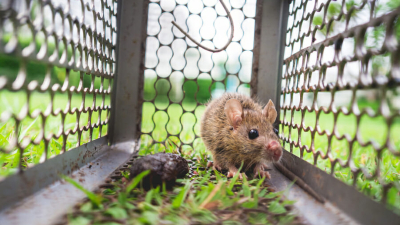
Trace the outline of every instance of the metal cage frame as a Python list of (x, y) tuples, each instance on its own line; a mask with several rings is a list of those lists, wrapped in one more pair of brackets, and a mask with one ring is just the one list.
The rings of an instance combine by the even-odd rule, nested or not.
[[(121, 165), (125, 163), (140, 146), (140, 129), (143, 98), (143, 79), (146, 32), (149, 1), (118, 0), (117, 25), (116, 69), (111, 96), (111, 111), (108, 135), (68, 151), (22, 172), (10, 176), (0, 182), (0, 224), (24, 224), (28, 218), (31, 224), (55, 224), (70, 208), (85, 197), (83, 193), (76, 190), (74, 186), (61, 180), (60, 174), (71, 176), (89, 190), (94, 190)], [(283, 156), (287, 169), (300, 178), (320, 196), (326, 201), (322, 204), (295, 183), (286, 193), (288, 199), (296, 200), (295, 209), (303, 218), (311, 224), (398, 224), (400, 217), (380, 204), (363, 195), (354, 188), (343, 183), (327, 173), (289, 152), (285, 151)], [(289, 14), (289, 0), (258, 0), (257, 5), (253, 66), (253, 73), (251, 83), (251, 96), (257, 96), (263, 103), (272, 98), (275, 102), (280, 102), (282, 73), (286, 33), (287, 21)], [(271, 183), (279, 190), (285, 190), (292, 182), (277, 169), (273, 169)], [(279, 129), (279, 121), (274, 126)]]

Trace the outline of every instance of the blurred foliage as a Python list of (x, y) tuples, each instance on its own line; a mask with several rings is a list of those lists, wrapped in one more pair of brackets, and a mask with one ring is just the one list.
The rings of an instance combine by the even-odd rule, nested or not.
[[(363, 147), (355, 141), (350, 148), (348, 141), (339, 141), (334, 138), (329, 145), (331, 149), (331, 156), (347, 161), (351, 157), (351, 163), (358, 168), (362, 168), (367, 174), (372, 174), (380, 165), (381, 179), (368, 179), (361, 172), (355, 179), (350, 168), (342, 168), (336, 163), (333, 176), (352, 186), (354, 179), (358, 189), (375, 200), (380, 201), (383, 194), (383, 189), (381, 182), (393, 184), (388, 193), (387, 198), (388, 208), (394, 208), (395, 212), (400, 213), (400, 160), (386, 149), (380, 154), (381, 162), (377, 161), (378, 153), (372, 146)], [(354, 115), (344, 116), (340, 115), (338, 121), (335, 120), (339, 134), (355, 134), (357, 124), (359, 123), (359, 137), (364, 141), (373, 140), (381, 145), (387, 141), (387, 121), (381, 116), (372, 119), (364, 115), (358, 123)], [(317, 31), (317, 36), (322, 36), (320, 41), (344, 31), (346, 24), (346, 17), (338, 18), (343, 6), (341, 2), (330, 1), (324, 22), (328, 22), (331, 18), (335, 18), (328, 30), (326, 24)], [(368, 50), (380, 50), (385, 41), (386, 33), (386, 24), (375, 24), (378, 26), (366, 29), (364, 39), (364, 47)], [(369, 62), (371, 67), (369, 72), (372, 77), (381, 76), (391, 76), (391, 55), (388, 51), (381, 54), (372, 56)], [(369, 16), (364, 14), (371, 11), (371, 5), (368, 1), (364, 7), (368, 10), (356, 10), (364, 1), (347, 0), (343, 12), (351, 13), (349, 27), (368, 22)], [(368, 91), (372, 94), (373, 98), (361, 95), (357, 97), (357, 105), (360, 110), (369, 109), (378, 112), (382, 99), (378, 92)], [(316, 151), (326, 153), (328, 148), (327, 139), (321, 136), (311, 137), (310, 132), (302, 132), (301, 137), (301, 144), (309, 146), (314, 145)], [(378, 17), (388, 13), (400, 7), (400, 0), (391, 0), (387, 1), (375, 1), (375, 8), (372, 17)], [(333, 113), (327, 114), (321, 113), (319, 120), (321, 130), (333, 131)], [(398, 150), (400, 147), (400, 139), (394, 133), (400, 132), (400, 119), (392, 122), (390, 141)], [(314, 164), (314, 158), (312, 153), (303, 152), (294, 146), (293, 150), (296, 155), (303, 155), (303, 159)], [(333, 169), (329, 160), (323, 160), (319, 158), (316, 163), (318, 167), (328, 172)], [(323, 25), (323, 10), (315, 14), (312, 23), (313, 27)], [(400, 43), (400, 18), (397, 18), (394, 24), (396, 40)], [(314, 127), (316, 120), (313, 112), (311, 116), (304, 120), (306, 125)], [(285, 130), (283, 135), (294, 140), (298, 140), (298, 134), (293, 130), (289, 136), (289, 131)], [(354, 44), (353, 49), (355, 49), (356, 43), (355, 38), (348, 38)], [(293, 116), (299, 120), (294, 123), (300, 123), (300, 115)], [(387, 93), (394, 93), (397, 89), (390, 89)], [(391, 108), (392, 112), (399, 110)], [(361, 75), (357, 74), (356, 81)], [(353, 153), (348, 153), (351, 148)]]
[[(25, 62), (27, 79), (26, 80), (27, 83), (34, 80), (38, 81), (40, 85), (43, 81), (47, 73), (50, 73), (51, 80), (51, 84), (63, 84), (66, 78), (67, 73), (65, 68), (61, 68), (43, 63), (30, 60), (26, 60), (18, 58), (12, 55), (8, 55), (0, 54), (0, 76), (3, 76), (7, 78), (9, 82), (13, 82), (16, 78), (20, 71), (22, 64)], [(80, 72), (71, 70), (70, 72), (69, 79), (68, 79), (71, 84), (78, 85), (80, 81)], [(30, 45), (32, 41), (32, 37), (28, 36), (21, 36), (17, 39), (22, 49)], [(89, 88), (91, 85), (91, 76), (87, 74), (83, 74), (83, 87)], [(47, 51), (51, 53), (55, 50), (55, 42), (47, 42)], [(36, 49), (39, 51), (45, 41), (40, 39), (36, 39)], [(3, 42), (6, 43), (10, 40), (11, 36), (9, 35), (3, 35)], [(94, 88), (99, 89), (100, 87), (100, 79), (95, 80)], [(64, 45), (60, 45), (59, 50), (59, 57), (65, 49)], [(72, 51), (69, 47), (67, 50), (67, 55), (72, 58)]]

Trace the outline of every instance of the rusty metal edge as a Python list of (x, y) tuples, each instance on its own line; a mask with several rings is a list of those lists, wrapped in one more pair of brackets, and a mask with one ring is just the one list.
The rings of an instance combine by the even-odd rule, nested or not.
[(150, 0), (143, 0), (144, 7), (142, 11), (147, 12), (142, 15), (142, 23), (146, 24), (142, 28), (141, 33), (142, 35), (141, 40), (141, 44), (140, 55), (141, 55), (139, 72), (138, 85), (139, 83), (138, 93), (138, 97), (137, 108), (136, 108), (138, 111), (136, 119), (136, 134), (135, 139), (139, 140), (140, 142), (141, 131), (142, 113), (142, 109), (144, 101), (144, 85), (145, 79), (144, 81), (145, 61), (146, 48), (147, 34), (148, 12), (149, 4), (150, 4)]
[(116, 103), (116, 99), (117, 97), (115, 91), (117, 87), (118, 76), (119, 68), (118, 70), (119, 65), (118, 63), (119, 55), (119, 51), (120, 47), (119, 42), (120, 34), (121, 20), (120, 15), (122, 10), (120, 6), (122, 5), (122, 0), (117, 2), (117, 24), (116, 22), (117, 30), (117, 40), (115, 52), (116, 60), (116, 66), (114, 78), (112, 82), (111, 99), (110, 97), (111, 103), (111, 109), (109, 119), (109, 123), (107, 133), (109, 138), (108, 140), (110, 144), (114, 143), (114, 127), (115, 119)]
[(59, 174), (63, 174), (68, 175), (85, 165), (106, 151), (107, 143), (107, 137), (103, 137), (101, 138), (80, 146), (46, 161), (46, 162), (34, 166), (21, 173), (18, 173), (8, 177), (0, 182), (0, 211), (5, 209), (32, 195), (59, 180), (60, 180)]
[[(283, 195), (289, 200), (294, 201), (293, 207), (291, 209), (293, 213), (299, 217), (301, 222), (305, 224), (316, 225), (330, 225), (347, 224), (345, 225), (354, 224), (358, 224), (356, 221), (345, 214), (340, 210), (328, 202), (326, 202), (323, 204), (317, 200), (311, 195), (305, 191), (298, 185), (281, 173), (279, 169), (271, 166), (271, 171), (269, 171), (271, 175), (272, 179), (270, 181), (271, 186), (277, 191), (283, 192)], [(274, 164), (275, 167), (278, 164)]]
[[(36, 166), (22, 174), (11, 177), (12, 182), (6, 182), (7, 187), (3, 185), (0, 190), (2, 206), (5, 206), (4, 197), (5, 192), (4, 188), (11, 190), (16, 197), (7, 199), (7, 203), (14, 203), (12, 206), (0, 212), (0, 224), (26, 224), (28, 223), (32, 225), (53, 224), (61, 220), (65, 214), (69, 212), (73, 206), (83, 199), (86, 195), (71, 184), (61, 180), (59, 174), (69, 174), (71, 178), (77, 181), (86, 189), (92, 191), (98, 189), (99, 185), (122, 164), (127, 161), (134, 150), (135, 142), (127, 142), (111, 146), (107, 146), (107, 138), (102, 138), (53, 158), (40, 165)], [(21, 186), (25, 189), (31, 189), (30, 182), (35, 182), (35, 193), (19, 192)], [(78, 169), (74, 170), (69, 165), (74, 165), (74, 161)], [(82, 153), (88, 156), (87, 158), (82, 157)]]
[[(305, 161), (285, 151), (283, 161), (291, 163), (286, 165), (289, 170), (299, 177), (318, 194), (328, 200), (323, 204), (321, 204), (304, 191), (297, 185), (293, 185), (293, 187), (288, 193), (292, 200), (297, 200), (297, 209), (308, 222), (312, 224), (353, 224), (359, 222), (363, 224), (395, 224), (396, 221), (400, 221), (400, 217), (388, 210), (382, 205), (370, 199), (351, 187), (345, 184), (328, 174)], [(265, 103), (271, 98), (277, 107), (278, 114), (277, 118), (280, 118), (279, 102), (280, 102), (282, 70), (283, 66), (287, 23), (289, 11), (289, 5), (291, 1), (287, 0), (262, 0), (262, 11), (257, 13), (261, 18), (261, 22), (256, 25), (256, 31), (261, 26), (260, 36), (255, 38), (255, 49), (258, 48), (254, 56), (259, 62), (253, 62), (252, 92), (252, 96), (258, 95), (259, 100)], [(276, 177), (281, 177), (274, 183), (282, 190), (288, 186), (290, 182), (287, 178), (278, 171), (275, 170)], [(279, 120), (274, 123), (274, 127), (278, 128)], [(319, 179), (320, 183), (315, 182)], [(317, 184), (323, 184), (319, 187)]]
[(299, 177), (318, 194), (327, 200), (332, 205), (358, 222), (362, 224), (383, 224), (390, 225), (399, 224), (400, 216), (388, 209), (382, 204), (374, 201), (357, 190), (311, 164), (287, 151), (284, 151), (282, 162), (286, 168)]
[[(258, 0), (263, 1), (262, 12), (260, 37), (259, 54), (257, 73), (256, 94), (258, 95), (258, 99), (265, 104), (266, 104), (270, 98), (278, 108), (279, 107), (281, 86), (281, 78), (286, 36), (286, 31), (289, 9), (289, 0)], [(274, 124), (275, 129), (279, 127), (279, 118)], [(281, 111), (277, 110), (278, 114), (277, 117), (278, 119)]]
[(258, 0), (256, 4), (255, 28), (254, 45), (253, 50), (253, 54), (252, 71), (250, 84), (251, 90), (251, 97), (256, 99), (257, 95), (257, 87), (259, 66), (260, 52), (261, 30), (262, 26), (261, 21), (262, 23), (263, 7), (263, 0)]
[(361, 30), (364, 30), (370, 27), (375, 27), (381, 24), (386, 21), (396, 17), (400, 14), (400, 8), (395, 9), (391, 12), (372, 19), (365, 23), (351, 28), (331, 37), (327, 38), (322, 41), (314, 43), (309, 46), (305, 48), (300, 49), (300, 50), (283, 60), (285, 64), (286, 63), (291, 61), (294, 59), (298, 58), (302, 55), (306, 53), (310, 53), (315, 50), (318, 50), (321, 46), (325, 46), (333, 45), (337, 40), (344, 39), (350, 37), (352, 37)]
[(112, 104), (109, 130), (110, 144), (136, 141), (140, 130), (141, 112), (141, 99), (143, 83), (143, 79), (145, 43), (145, 39), (147, 32), (148, 0), (140, 1), (120, 0), (118, 2), (117, 25), (117, 39), (116, 60), (117, 64), (116, 69), (116, 76), (114, 79), (112, 95)]

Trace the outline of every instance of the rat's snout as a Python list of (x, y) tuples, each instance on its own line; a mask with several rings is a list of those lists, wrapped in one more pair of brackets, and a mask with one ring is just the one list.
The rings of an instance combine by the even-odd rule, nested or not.
[(282, 155), (282, 148), (279, 142), (274, 140), (272, 140), (266, 145), (266, 149), (270, 155), (271, 153), (272, 155), (272, 156), (275, 161), (279, 161)]

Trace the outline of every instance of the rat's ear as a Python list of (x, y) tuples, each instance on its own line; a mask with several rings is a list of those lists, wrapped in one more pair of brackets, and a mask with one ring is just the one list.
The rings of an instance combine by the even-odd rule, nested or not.
[(236, 130), (241, 122), (242, 120), (243, 115), (242, 110), (242, 106), (240, 102), (236, 99), (229, 99), (225, 104), (225, 106), (224, 111), (229, 122), (233, 127)]
[(265, 116), (270, 123), (274, 123), (276, 119), (277, 115), (277, 112), (273, 103), (270, 99), (268, 103), (266, 106), (265, 106), (262, 112), (263, 116)]

